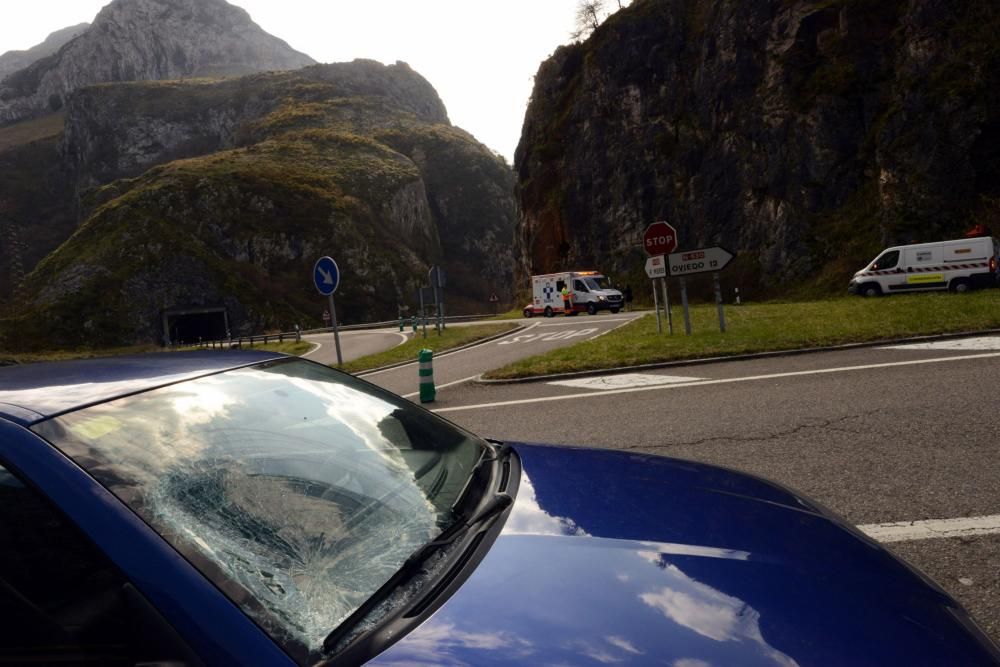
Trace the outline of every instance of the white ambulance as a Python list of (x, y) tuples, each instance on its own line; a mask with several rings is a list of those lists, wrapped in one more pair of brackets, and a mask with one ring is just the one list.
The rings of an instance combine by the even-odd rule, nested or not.
[[(532, 276), (532, 302), (524, 307), (523, 312), (524, 316), (529, 318), (536, 315), (551, 317), (557, 314), (575, 315), (583, 311), (593, 316), (600, 310), (608, 310), (612, 313), (616, 313), (624, 307), (623, 293), (611, 287), (610, 280), (596, 271), (575, 271)], [(564, 286), (570, 288), (572, 309), (566, 314), (562, 297), (562, 290)]]
[(998, 263), (1000, 259), (1000, 242), (990, 236), (892, 247), (886, 249), (865, 268), (855, 273), (848, 286), (848, 293), (869, 297), (901, 292), (949, 289), (954, 292), (964, 292), (972, 289), (998, 286)]

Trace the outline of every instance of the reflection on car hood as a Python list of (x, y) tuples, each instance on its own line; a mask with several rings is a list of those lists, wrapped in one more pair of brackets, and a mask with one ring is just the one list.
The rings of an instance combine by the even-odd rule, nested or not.
[(943, 593), (892, 558), (886, 550), (848, 530), (814, 504), (767, 482), (718, 468), (664, 458), (603, 451), (516, 445), (524, 470), (514, 508), (499, 538), (467, 583), (427, 621), (371, 663), (380, 665), (625, 664), (790, 666), (794, 665), (995, 664), (996, 652)]

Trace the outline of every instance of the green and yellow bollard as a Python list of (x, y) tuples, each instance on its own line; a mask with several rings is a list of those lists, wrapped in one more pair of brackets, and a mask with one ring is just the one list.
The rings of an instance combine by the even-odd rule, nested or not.
[(429, 349), (422, 349), (419, 353), (419, 395), (421, 403), (425, 403), (434, 402), (436, 395), (436, 390), (434, 384), (432, 362), (433, 351)]
[(405, 321), (404, 317), (400, 314), (398, 326), (399, 326), (399, 332), (403, 332), (405, 327)]
[(413, 316), (411, 319), (412, 332), (416, 333), (418, 328), (418, 321), (416, 316)]

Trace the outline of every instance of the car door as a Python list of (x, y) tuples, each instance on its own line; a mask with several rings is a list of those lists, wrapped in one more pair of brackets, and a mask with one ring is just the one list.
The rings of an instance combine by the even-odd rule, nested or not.
[(906, 273), (902, 266), (902, 253), (898, 249), (886, 251), (874, 261), (869, 270), (874, 274), (884, 293), (894, 292), (906, 289)]

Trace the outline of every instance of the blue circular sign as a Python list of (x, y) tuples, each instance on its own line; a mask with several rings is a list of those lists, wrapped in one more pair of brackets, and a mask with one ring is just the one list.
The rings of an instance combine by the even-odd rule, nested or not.
[(324, 256), (317, 260), (313, 270), (314, 283), (321, 294), (325, 296), (332, 295), (336, 290), (339, 284), (340, 276), (339, 269), (336, 262), (328, 256)]

